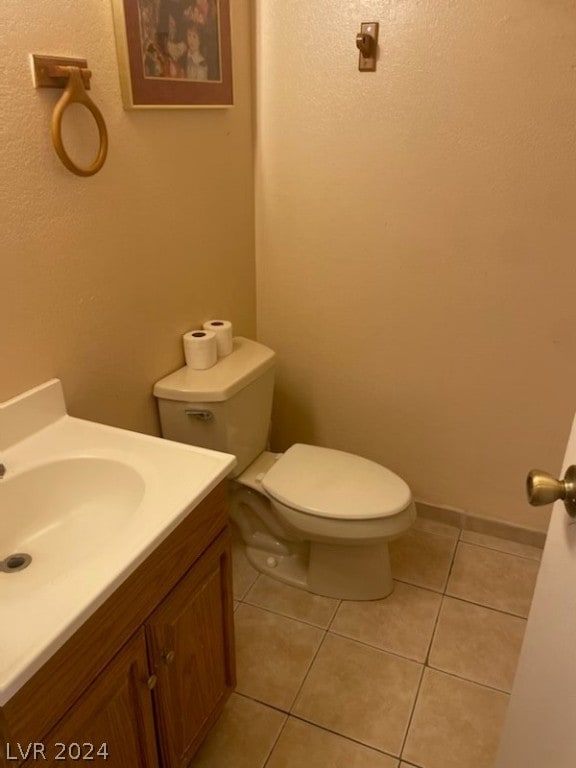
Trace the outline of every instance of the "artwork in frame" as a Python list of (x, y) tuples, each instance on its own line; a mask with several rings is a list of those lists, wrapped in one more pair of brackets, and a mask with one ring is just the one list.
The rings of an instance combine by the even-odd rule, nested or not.
[(112, 0), (123, 102), (125, 109), (228, 107), (233, 105), (231, 35), (229, 0)]

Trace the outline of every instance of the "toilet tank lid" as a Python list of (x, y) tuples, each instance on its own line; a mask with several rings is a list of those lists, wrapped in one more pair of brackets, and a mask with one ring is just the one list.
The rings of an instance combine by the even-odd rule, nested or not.
[(303, 444), (295, 444), (289, 448), (265, 474), (261, 482), (269, 495), (290, 508), (316, 516), (343, 519), (370, 519), (390, 516), (402, 511), (410, 505), (412, 498), (410, 489), (404, 480), (383, 466), (360, 456), (337, 450)]
[(163, 378), (155, 384), (153, 392), (156, 398), (189, 402), (214, 402), (226, 400), (252, 382), (267, 370), (274, 366), (275, 355), (274, 351), (256, 341), (241, 337), (235, 337), (233, 341), (233, 351), (225, 357), (219, 359), (215, 365), (206, 370), (195, 370), (185, 366)]

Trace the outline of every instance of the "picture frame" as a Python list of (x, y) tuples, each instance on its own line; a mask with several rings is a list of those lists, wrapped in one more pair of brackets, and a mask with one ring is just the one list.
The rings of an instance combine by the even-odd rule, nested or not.
[(112, 0), (115, 32), (123, 104), (125, 109), (180, 109), (230, 107), (233, 103), (231, 32), (229, 0)]

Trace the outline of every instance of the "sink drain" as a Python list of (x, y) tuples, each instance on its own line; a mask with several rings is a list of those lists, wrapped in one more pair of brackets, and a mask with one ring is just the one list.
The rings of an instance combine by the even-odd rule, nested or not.
[(0, 571), (11, 573), (23, 570), (30, 565), (32, 558), (29, 554), (23, 553), (17, 553), (10, 555), (0, 562)]

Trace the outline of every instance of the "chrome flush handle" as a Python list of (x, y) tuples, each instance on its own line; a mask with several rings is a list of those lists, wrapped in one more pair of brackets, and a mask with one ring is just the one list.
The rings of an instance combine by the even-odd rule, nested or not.
[(185, 412), (186, 415), (194, 418), (200, 421), (210, 421), (214, 419), (213, 412), (206, 409), (186, 409)]

